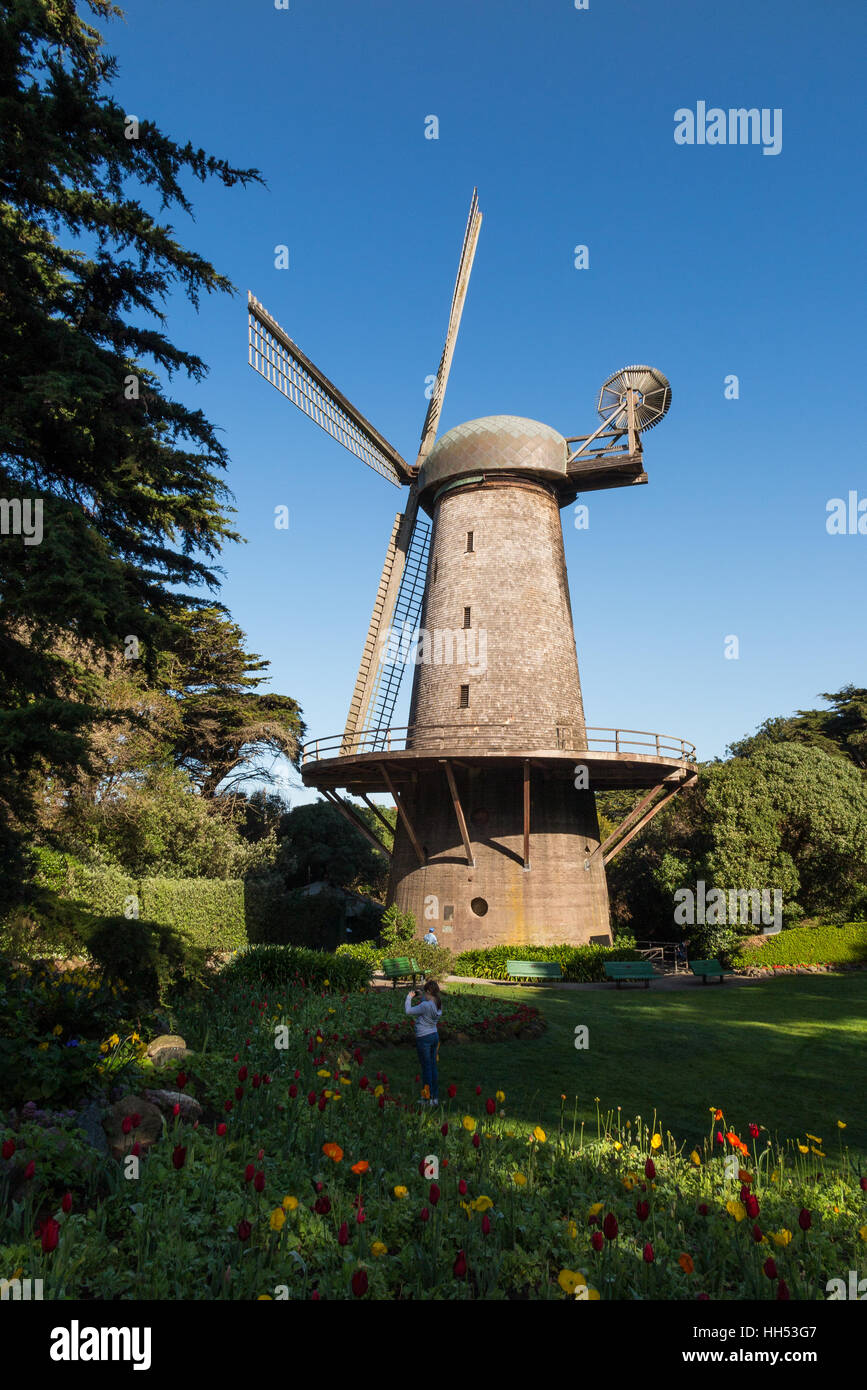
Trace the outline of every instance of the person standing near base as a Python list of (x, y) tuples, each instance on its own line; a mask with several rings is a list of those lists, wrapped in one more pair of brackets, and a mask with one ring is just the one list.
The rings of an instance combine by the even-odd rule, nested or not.
[(439, 1045), (438, 1022), (442, 1015), (442, 999), (436, 980), (426, 980), (421, 999), (415, 1003), (419, 991), (411, 990), (405, 998), (405, 1013), (413, 1018), (417, 1053), (421, 1069), (423, 1087), (427, 1087), (431, 1106), (438, 1105), (438, 1072), (437, 1061)]

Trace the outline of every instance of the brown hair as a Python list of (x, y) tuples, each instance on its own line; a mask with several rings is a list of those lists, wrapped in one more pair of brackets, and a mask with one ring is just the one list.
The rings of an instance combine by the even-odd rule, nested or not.
[(433, 996), (434, 1001), (439, 1009), (442, 1010), (442, 998), (438, 984), (435, 980), (430, 979), (425, 982), (424, 991)]

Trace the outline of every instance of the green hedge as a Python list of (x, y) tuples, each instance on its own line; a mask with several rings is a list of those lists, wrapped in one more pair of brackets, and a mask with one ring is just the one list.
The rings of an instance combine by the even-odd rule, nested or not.
[(760, 945), (753, 947), (744, 947), (733, 956), (732, 963), (735, 968), (817, 964), (852, 964), (867, 963), (867, 922), (852, 922), (839, 927), (827, 926), (792, 928), (770, 937)]
[(139, 882), (139, 918), (184, 932), (196, 946), (214, 950), (240, 949), (248, 943), (245, 916), (245, 884), (240, 880), (234, 880), (145, 878)]
[(433, 978), (455, 973), (455, 958), (447, 948), (431, 945), (420, 940), (414, 940), (392, 950), (383, 948), (370, 941), (340, 944), (335, 954), (364, 962), (370, 975), (381, 969), (382, 960), (387, 957), (405, 956), (414, 958), (426, 975)]
[(364, 989), (369, 981), (369, 973), (364, 962), (346, 955), (338, 956), (331, 953), (284, 945), (264, 944), (247, 948), (232, 959), (226, 967), (222, 977), (228, 981), (248, 984), (254, 988), (264, 984), (271, 987), (302, 981), (309, 987), (344, 992)]
[(505, 967), (507, 960), (542, 960), (560, 963), (563, 980), (567, 982), (592, 982), (605, 980), (603, 966), (606, 961), (622, 961), (643, 959), (630, 938), (620, 938), (616, 946), (589, 945), (577, 946), (566, 944), (546, 946), (507, 945), (461, 952), (455, 960), (454, 973), (478, 978), (507, 979)]

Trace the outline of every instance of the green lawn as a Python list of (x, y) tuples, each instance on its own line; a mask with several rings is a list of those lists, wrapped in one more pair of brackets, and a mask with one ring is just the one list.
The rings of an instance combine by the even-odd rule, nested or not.
[[(623, 1122), (639, 1114), (649, 1121), (655, 1109), (662, 1127), (691, 1144), (708, 1132), (711, 1105), (723, 1109), (727, 1123), (741, 1135), (753, 1120), (781, 1138), (803, 1138), (805, 1130), (822, 1138), (829, 1157), (838, 1153), (841, 1136), (852, 1152), (867, 1156), (867, 972), (837, 976), (786, 976), (742, 986), (701, 986), (682, 991), (601, 989), (584, 991), (456, 985), (447, 987), (449, 993), (472, 989), (512, 1002), (519, 1000), (539, 1006), (549, 1024), (542, 1039), (512, 1043), (443, 1045), (440, 1052), (440, 1091), (454, 1081), (460, 1097), (472, 1098), (478, 1083), (486, 1096), (502, 1088), (509, 1115), (529, 1123), (556, 1121), (562, 1092), (568, 1096), (569, 1114), (577, 1095), (579, 1118), (596, 1127), (596, 1095), (605, 1111), (621, 1105)], [(395, 1092), (415, 1093), (416, 1053), (410, 1048), (371, 1051), (365, 1058), (365, 1070), (385, 1069)], [(580, 1023), (589, 1027), (589, 1049), (581, 1052), (574, 1047), (574, 1028)]]

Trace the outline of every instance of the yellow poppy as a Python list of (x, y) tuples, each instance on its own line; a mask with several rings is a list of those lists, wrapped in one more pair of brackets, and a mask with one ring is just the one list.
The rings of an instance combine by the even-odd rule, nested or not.
[(330, 1079), (331, 1075), (330, 1071), (326, 1069), (319, 1069), (317, 1072), (317, 1076)]
[(846, 1128), (847, 1126), (846, 1122), (838, 1121), (837, 1122), (837, 1127), (842, 1130)]
[(293, 1196), (285, 1196), (282, 1202), (282, 1205), (285, 1210), (293, 1211), (298, 1208), (299, 1203), (297, 1198)]
[(400, 1185), (394, 1187), (394, 1196), (399, 1199), (403, 1199), (408, 1195), (408, 1191), (407, 1187)]
[(463, 1117), (462, 1124), (464, 1129), (471, 1133), (476, 1130), (476, 1120), (471, 1116), (468, 1115)]
[(693, 1150), (690, 1156), (691, 1162), (696, 1166), (700, 1166), (701, 1162), (701, 1158), (697, 1150)]
[(862, 1241), (867, 1242), (867, 1225), (860, 1227), (858, 1232), (859, 1236)]
[(809, 1146), (803, 1145), (799, 1142), (797, 1146), (800, 1153), (805, 1154), (809, 1153)]
[(792, 1232), (786, 1228), (782, 1228), (779, 1232), (771, 1232), (771, 1238), (778, 1247), (785, 1247), (792, 1241)]
[(58, 1037), (62, 1035), (63, 1029), (61, 1025), (56, 1024), (52, 1031), (54, 1035)]
[(746, 1215), (746, 1210), (744, 1206), (740, 1201), (732, 1199), (726, 1205), (726, 1209), (730, 1214), (734, 1216), (737, 1222), (742, 1221)]
[(814, 1143), (821, 1145), (823, 1141), (821, 1138), (809, 1133), (806, 1133), (805, 1137), (810, 1140)]
[(523, 1173), (517, 1172), (512, 1175), (514, 1183), (522, 1187), (526, 1185), (527, 1179)]
[(374, 1095), (378, 1097), (384, 1094), (384, 1086), (380, 1084), (374, 1088)]
[(598, 1215), (604, 1209), (604, 1203), (598, 1202), (590, 1206), (587, 1213), (592, 1216)]
[(546, 1133), (540, 1126), (536, 1126), (533, 1131), (533, 1136), (539, 1143), (545, 1143), (547, 1139)]
[(662, 1136), (658, 1133), (654, 1133), (651, 1139), (651, 1149), (655, 1151), (661, 1147), (662, 1143)]
[(497, 1102), (501, 1103), (505, 1101), (505, 1093), (501, 1090), (496, 1090), (495, 1097)]
[(273, 1210), (270, 1216), (269, 1224), (271, 1229), (276, 1231), (280, 1231), (285, 1223), (286, 1218), (285, 1213), (281, 1207), (278, 1207)]
[(562, 1269), (558, 1276), (558, 1283), (565, 1293), (572, 1296), (579, 1285), (586, 1286), (586, 1276), (579, 1271), (575, 1271), (568, 1269)]
[(481, 1195), (471, 1203), (473, 1210), (483, 1213), (492, 1208), (494, 1204), (491, 1198), (485, 1195)]
[(378, 1258), (386, 1254), (387, 1254), (387, 1246), (378, 1240), (371, 1245), (371, 1252), (374, 1257)]

